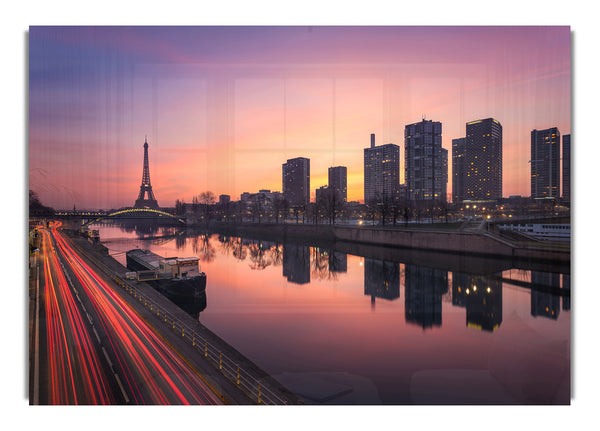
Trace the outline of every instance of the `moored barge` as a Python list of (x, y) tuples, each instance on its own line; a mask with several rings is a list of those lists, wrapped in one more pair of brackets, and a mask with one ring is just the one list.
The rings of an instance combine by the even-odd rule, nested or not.
[(199, 259), (195, 257), (164, 257), (145, 249), (134, 249), (126, 252), (126, 256), (127, 268), (135, 272), (135, 276), (138, 280), (147, 282), (157, 288), (168, 296), (175, 298), (197, 298), (204, 295), (206, 286), (206, 274), (200, 271), (199, 264)]

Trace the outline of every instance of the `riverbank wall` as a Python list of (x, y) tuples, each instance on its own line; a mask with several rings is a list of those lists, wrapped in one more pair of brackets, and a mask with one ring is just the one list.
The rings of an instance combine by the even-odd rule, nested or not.
[(411, 250), (431, 251), (469, 256), (477, 256), (558, 264), (562, 266), (570, 266), (571, 253), (569, 247), (552, 248), (545, 244), (521, 244), (509, 241), (485, 230), (463, 231), (456, 229), (439, 229), (366, 226), (362, 227), (298, 224), (239, 224), (212, 222), (208, 227), (209, 231), (238, 236), (258, 236), (262, 239), (269, 239), (283, 241), (305, 242), (310, 241), (318, 243), (331, 244), (347, 243), (352, 244), (361, 244)]

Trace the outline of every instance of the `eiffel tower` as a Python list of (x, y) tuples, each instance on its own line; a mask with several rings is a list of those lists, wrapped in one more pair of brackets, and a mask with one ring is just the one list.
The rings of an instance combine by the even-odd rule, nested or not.
[[(138, 198), (135, 202), (134, 208), (146, 208), (157, 209), (159, 208), (158, 203), (153, 193), (152, 188), (150, 181), (149, 169), (148, 154), (148, 147), (147, 138), (146, 136), (144, 146), (144, 153), (143, 172), (142, 181)], [(147, 199), (145, 197), (147, 193)]]

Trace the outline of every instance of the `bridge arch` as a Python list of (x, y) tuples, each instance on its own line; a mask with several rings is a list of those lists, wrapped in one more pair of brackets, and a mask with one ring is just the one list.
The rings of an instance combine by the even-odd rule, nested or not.
[(94, 223), (98, 222), (101, 220), (121, 215), (126, 215), (128, 214), (132, 216), (139, 215), (150, 215), (154, 214), (160, 216), (166, 216), (175, 220), (182, 224), (186, 224), (184, 220), (171, 214), (164, 211), (155, 209), (147, 208), (126, 208), (109, 213), (95, 219), (92, 219), (83, 224), (82, 226), (87, 226)]

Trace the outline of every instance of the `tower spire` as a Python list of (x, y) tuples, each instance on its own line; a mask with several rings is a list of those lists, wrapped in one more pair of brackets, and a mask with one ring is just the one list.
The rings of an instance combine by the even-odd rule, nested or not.
[(144, 149), (143, 172), (139, 195), (137, 200), (135, 201), (134, 208), (148, 208), (157, 209), (159, 208), (158, 203), (153, 193), (152, 188), (150, 181), (149, 169), (147, 136), (146, 134), (144, 145), (143, 144)]

